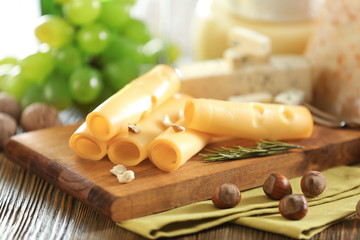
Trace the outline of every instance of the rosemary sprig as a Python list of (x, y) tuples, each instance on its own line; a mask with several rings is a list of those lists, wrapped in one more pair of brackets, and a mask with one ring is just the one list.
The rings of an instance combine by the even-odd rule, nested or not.
[(281, 154), (286, 152), (292, 149), (299, 149), (304, 147), (298, 145), (282, 142), (270, 140), (260, 140), (255, 147), (243, 147), (241, 146), (223, 147), (211, 149), (206, 149), (207, 154), (198, 154), (202, 156), (205, 162), (210, 162), (223, 161), (243, 159), (249, 158), (269, 156)]

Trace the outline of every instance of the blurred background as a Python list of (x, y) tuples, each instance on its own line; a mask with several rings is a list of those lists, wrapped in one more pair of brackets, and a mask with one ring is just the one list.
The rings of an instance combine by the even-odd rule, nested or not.
[[(181, 48), (181, 57), (177, 61), (187, 62), (192, 59), (192, 41), (191, 33), (193, 30), (191, 22), (193, 21), (197, 0), (137, 0), (131, 10), (131, 15), (136, 18), (143, 20), (148, 26), (151, 32), (157, 37), (167, 38)], [(38, 19), (41, 14), (40, 5), (40, 0), (0, 0), (0, 58), (7, 56), (14, 56), (22, 58), (38, 50), (39, 42), (34, 34), (34, 30), (38, 22)]]
[[(359, 42), (350, 29), (357, 29), (356, 13), (357, 5), (351, 0), (343, 1), (337, 0), (338, 12), (329, 1), (319, 0), (168, 0), (0, 0), (0, 90), (14, 96), (21, 104), (22, 109), (34, 102), (42, 101), (62, 110), (74, 105), (86, 113), (93, 109), (132, 80), (144, 73), (159, 63), (168, 64), (180, 69), (182, 73), (182, 80), (186, 79), (182, 66), (214, 59), (230, 61), (228, 65), (256, 54), (256, 46), (262, 45), (251, 35), (234, 31), (243, 28), (264, 36), (269, 40), (271, 46), (266, 53), (262, 53), (262, 61), (271, 65), (268, 61), (272, 55), (294, 54), (306, 61), (311, 59), (315, 73), (314, 81), (320, 76), (328, 75), (325, 81), (333, 82), (333, 104), (328, 104), (327, 93), (321, 94), (325, 82), (316, 87), (320, 97), (314, 102), (322, 108), (337, 115), (345, 115), (340, 105), (335, 108), (335, 103), (343, 101), (353, 87), (348, 89), (340, 96), (338, 92), (342, 79), (338, 80), (332, 76), (336, 73), (337, 60), (344, 51), (354, 54), (345, 48), (351, 45), (332, 36), (339, 32), (350, 41)], [(207, 67), (199, 65), (190, 71), (190, 79), (195, 79), (199, 76), (216, 75), (219, 71), (219, 65)], [(353, 106), (347, 111), (350, 117), (353, 108), (357, 108), (360, 117), (360, 106), (357, 95), (359, 90), (353, 91)], [(349, 73), (343, 72), (342, 78), (354, 73), (355, 57), (349, 56)], [(205, 76), (201, 85), (197, 84), (194, 88), (201, 93), (210, 86)], [(238, 68), (230, 71), (219, 79), (242, 73), (242, 69)], [(256, 59), (247, 63), (251, 68), (257, 69)], [(233, 50), (234, 56), (226, 57), (225, 50)], [(216, 83), (222, 88), (229, 88), (220, 81)], [(245, 86), (239, 86), (238, 95)], [(353, 86), (359, 86), (354, 79)], [(286, 82), (291, 82), (291, 78), (286, 78)], [(354, 43), (354, 49), (359, 45)], [(328, 66), (322, 66), (328, 61)]]
[(38, 0), (0, 0), (0, 90), (16, 98), (24, 109), (31, 104), (37, 102), (44, 102), (55, 107), (59, 110), (64, 110), (74, 105), (86, 113), (90, 111), (129, 82), (159, 63), (170, 64), (174, 66), (192, 61), (192, 23), (197, 2), (193, 0)]

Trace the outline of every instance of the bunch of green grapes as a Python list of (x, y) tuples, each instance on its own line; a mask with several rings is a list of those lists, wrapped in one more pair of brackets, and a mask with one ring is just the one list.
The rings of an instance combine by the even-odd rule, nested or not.
[(136, 0), (51, 0), (59, 11), (55, 13), (42, 15), (35, 30), (35, 34), (40, 43), (38, 52), (19, 60), (7, 58), (0, 61), (0, 90), (9, 93), (19, 100), (23, 108), (34, 102), (44, 102), (56, 107), (59, 111), (75, 105), (88, 112), (128, 83), (155, 65), (161, 63), (172, 63), (179, 53), (174, 45), (152, 37), (146, 24), (130, 15), (130, 11)]

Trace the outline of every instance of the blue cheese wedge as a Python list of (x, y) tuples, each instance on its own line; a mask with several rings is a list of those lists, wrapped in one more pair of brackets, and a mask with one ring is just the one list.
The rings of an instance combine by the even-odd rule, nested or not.
[(235, 48), (230, 48), (224, 51), (223, 57), (228, 63), (231, 69), (235, 70), (245, 65), (250, 64), (266, 63), (269, 59), (269, 55), (253, 54), (248, 54), (241, 51), (239, 51)]
[(240, 52), (247, 54), (259, 56), (269, 56), (271, 53), (271, 41), (269, 37), (253, 30), (243, 27), (234, 27), (229, 31), (229, 35), (228, 37), (230, 46)]
[(304, 103), (305, 98), (305, 94), (304, 91), (299, 90), (295, 89), (290, 89), (286, 91), (279, 94), (275, 96), (274, 101), (276, 103), (291, 105), (299, 105), (303, 103)]
[(180, 66), (179, 71), (181, 72), (182, 84), (182, 92), (190, 95), (196, 98), (209, 98), (226, 100), (231, 96), (260, 92), (268, 92), (274, 96), (290, 89), (296, 89), (304, 92), (306, 101), (311, 101), (312, 97), (312, 84), (313, 76), (311, 64), (306, 58), (300, 55), (272, 55), (267, 63), (249, 64), (235, 70), (234, 71), (225, 59), (218, 59), (198, 62), (187, 65)]

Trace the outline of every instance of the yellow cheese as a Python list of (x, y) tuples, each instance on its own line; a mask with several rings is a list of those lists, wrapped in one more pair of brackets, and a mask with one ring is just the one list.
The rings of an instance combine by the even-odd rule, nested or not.
[(82, 158), (90, 160), (100, 160), (107, 155), (107, 144), (104, 142), (99, 141), (92, 136), (88, 130), (85, 122), (80, 125), (80, 126), (72, 135), (70, 138), (69, 143), (70, 148), (79, 156)]
[(186, 103), (184, 112), (185, 116), (185, 127), (212, 134), (230, 136), (249, 139), (272, 139), (276, 140), (281, 139), (289, 139), (306, 138), (311, 136), (313, 129), (313, 120), (311, 114), (307, 108), (303, 106), (294, 106), (277, 104), (249, 102), (232, 102), (219, 100), (201, 99), (191, 99)]
[[(151, 161), (160, 169), (167, 172), (171, 172), (177, 169), (186, 162), (193, 156), (203, 149), (210, 140), (210, 135), (203, 133), (185, 127), (185, 131), (179, 132), (175, 131), (171, 126), (157, 137), (149, 144), (148, 151), (148, 155)], [(180, 126), (184, 124), (184, 120), (183, 119), (175, 123)]]
[(181, 83), (177, 73), (173, 68), (165, 65), (158, 65), (147, 73), (134, 80), (100, 105), (92, 112), (87, 115), (86, 119), (86, 123), (89, 130), (94, 137), (101, 141), (106, 141), (113, 137), (116, 134), (127, 131), (129, 124), (136, 122), (156, 107), (167, 100), (180, 90), (180, 85)]
[(191, 97), (183, 94), (176, 94), (176, 95), (153, 111), (147, 116), (139, 121), (137, 124), (141, 130), (137, 133), (130, 132), (126, 135), (120, 136), (111, 141), (111, 143), (108, 149), (108, 156), (110, 160), (116, 164), (121, 164), (127, 166), (135, 166), (147, 158), (147, 150), (148, 144), (167, 128), (163, 120), (165, 116), (168, 116), (171, 122), (177, 122), (182, 115), (185, 103)]

